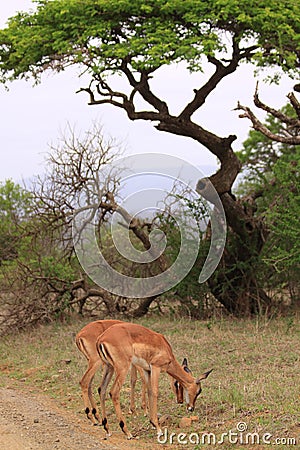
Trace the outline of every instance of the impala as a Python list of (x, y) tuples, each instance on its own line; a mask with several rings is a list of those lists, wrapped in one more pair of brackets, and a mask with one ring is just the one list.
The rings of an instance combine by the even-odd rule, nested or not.
[[(122, 321), (116, 320), (99, 320), (90, 323), (83, 327), (77, 334), (75, 340), (78, 349), (86, 358), (88, 362), (88, 367), (81, 380), (80, 381), (81, 390), (87, 416), (95, 425), (100, 421), (100, 419), (95, 400), (92, 394), (92, 384), (96, 371), (102, 364), (97, 351), (96, 344), (97, 338), (106, 330), (113, 325), (123, 323)], [(132, 365), (131, 374), (130, 412), (133, 412), (135, 408), (134, 393), (135, 386), (137, 379), (137, 371), (136, 367)], [(146, 413), (147, 409), (146, 402), (146, 392), (145, 381), (143, 371), (139, 369), (142, 379), (142, 407)]]
[(199, 378), (195, 378), (176, 361), (170, 345), (164, 336), (140, 325), (128, 323), (120, 323), (108, 328), (98, 339), (96, 344), (98, 352), (104, 364), (104, 371), (100, 389), (100, 400), (102, 415), (102, 423), (108, 436), (110, 435), (106, 414), (105, 403), (107, 387), (114, 373), (115, 377), (110, 393), (121, 429), (129, 440), (132, 436), (127, 427), (120, 405), (120, 391), (130, 367), (134, 365), (143, 369), (147, 385), (150, 414), (150, 421), (156, 429), (158, 434), (162, 433), (158, 420), (157, 411), (158, 389), (159, 376), (161, 372), (166, 372), (178, 382), (182, 387), (188, 411), (193, 412), (196, 400), (201, 391), (201, 380), (205, 379), (210, 374), (211, 370), (203, 374)]

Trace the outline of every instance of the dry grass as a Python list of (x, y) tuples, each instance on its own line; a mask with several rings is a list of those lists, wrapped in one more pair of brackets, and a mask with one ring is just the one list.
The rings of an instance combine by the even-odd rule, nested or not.
[[(296, 448), (292, 440), (288, 446), (288, 439), (295, 438), (300, 445), (300, 399), (299, 395), (300, 363), (300, 325), (297, 317), (272, 320), (221, 320), (201, 321), (175, 320), (158, 317), (149, 317), (138, 322), (161, 333), (170, 340), (175, 354), (179, 360), (186, 356), (195, 375), (214, 367), (214, 370), (208, 379), (203, 382), (203, 393), (197, 402), (195, 414), (199, 415), (199, 420), (189, 429), (178, 429), (179, 420), (186, 414), (184, 406), (175, 404), (167, 376), (161, 375), (159, 411), (172, 417), (168, 427), (168, 441), (171, 431), (175, 433), (172, 448), (177, 447), (178, 433), (183, 432), (187, 434), (186, 440), (190, 438), (194, 444), (181, 445), (180, 448), (201, 448), (196, 443), (196, 434), (201, 440), (204, 433), (214, 433), (217, 440), (221, 439), (222, 433), (235, 432), (237, 425), (242, 422), (247, 425), (247, 432), (259, 435), (261, 440), (265, 432), (273, 435), (270, 439), (273, 444), (278, 437), (281, 444), (276, 448)], [(40, 390), (53, 397), (65, 408), (71, 410), (84, 420), (84, 414), (78, 382), (86, 366), (86, 362), (74, 345), (74, 335), (87, 321), (74, 320), (74, 323), (54, 324), (4, 338), (0, 342), (0, 384), (21, 383)], [(156, 443), (155, 431), (149, 426), (148, 420), (140, 412), (137, 417), (129, 417), (129, 424), (132, 431), (140, 436), (141, 449), (146, 444)], [(245, 439), (246, 433), (224, 437), (225, 443), (221, 446), (227, 449), (247, 447), (243, 442), (233, 443), (234, 439)], [(112, 429), (118, 429), (112, 407), (108, 401), (111, 418)], [(128, 384), (123, 391), (123, 404), (128, 404)], [(247, 448), (256, 449), (265, 447), (251, 443)], [(219, 445), (206, 445), (212, 449)]]

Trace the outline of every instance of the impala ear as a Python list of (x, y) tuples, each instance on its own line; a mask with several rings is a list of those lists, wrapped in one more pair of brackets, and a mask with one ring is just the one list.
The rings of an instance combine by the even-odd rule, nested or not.
[(187, 358), (184, 358), (182, 364), (182, 366), (188, 366)]
[(191, 371), (188, 366), (187, 358), (184, 358), (182, 364), (182, 366), (185, 372), (187, 373), (191, 373)]
[(201, 375), (200, 376), (196, 381), (196, 384), (200, 384), (200, 381), (207, 378), (212, 371), (214, 369), (212, 369), (206, 372)]

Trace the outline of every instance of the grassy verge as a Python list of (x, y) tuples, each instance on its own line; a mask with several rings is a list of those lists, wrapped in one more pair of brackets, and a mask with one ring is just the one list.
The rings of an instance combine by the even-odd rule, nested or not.
[[(160, 393), (159, 410), (161, 414), (169, 416), (167, 442), (173, 441), (173, 448), (177, 447), (178, 439), (183, 441), (182, 448), (201, 448), (201, 438), (209, 448), (218, 447), (218, 441), (224, 440), (223, 448), (263, 448), (262, 438), (280, 448), (296, 448), (295, 441), (300, 446), (300, 394), (299, 390), (300, 372), (300, 324), (297, 318), (284, 318), (271, 321), (259, 320), (217, 320), (192, 322), (187, 320), (175, 320), (158, 317), (149, 317), (138, 322), (164, 334), (171, 343), (175, 354), (179, 360), (186, 356), (195, 376), (214, 367), (212, 374), (203, 383), (203, 392), (197, 402), (195, 414), (199, 415), (199, 421), (193, 422), (193, 427), (188, 429), (178, 429), (180, 418), (186, 415), (185, 407), (175, 404), (168, 377), (163, 374), (160, 381)], [(55, 323), (22, 333), (10, 335), (0, 340), (0, 385), (16, 384), (36, 389), (56, 399), (62, 407), (77, 413), (78, 417), (84, 419), (83, 407), (78, 382), (86, 367), (86, 361), (76, 348), (74, 342), (75, 333), (88, 321), (75, 319), (70, 323)], [(156, 442), (156, 435), (140, 411), (137, 418), (128, 416), (131, 430), (139, 435), (141, 443)], [(123, 404), (127, 409), (129, 389), (128, 383), (123, 390)], [(117, 428), (112, 406), (108, 401), (112, 425)], [(232, 435), (221, 435), (232, 430)], [(95, 381), (95, 392), (99, 377)], [(188, 436), (179, 436), (183, 432)], [(171, 438), (171, 431), (176, 434)]]

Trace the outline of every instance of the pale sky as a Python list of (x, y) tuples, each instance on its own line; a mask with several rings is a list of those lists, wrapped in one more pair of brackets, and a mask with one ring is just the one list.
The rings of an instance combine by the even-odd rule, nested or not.
[[(156, 152), (167, 153), (190, 161), (207, 173), (207, 166), (216, 168), (216, 159), (210, 152), (192, 140), (157, 131), (151, 123), (130, 121), (124, 112), (109, 105), (87, 106), (88, 98), (84, 93), (74, 94), (81, 87), (85, 87), (88, 83), (78, 77), (78, 72), (74, 69), (68, 69), (64, 73), (44, 75), (40, 85), (34, 88), (31, 82), (15, 81), (9, 85), (9, 92), (0, 84), (0, 114), (1, 118), (0, 133), (1, 150), (0, 181), (10, 178), (18, 182), (43, 172), (45, 165), (45, 153), (49, 151), (49, 145), (56, 143), (68, 123), (78, 131), (84, 132), (91, 128), (93, 122), (97, 121), (103, 125), (104, 132), (123, 142), (127, 153)], [(234, 149), (238, 149), (247, 136), (250, 126), (250, 121), (238, 117), (238, 111), (234, 111), (238, 101), (255, 109), (252, 102), (256, 81), (249, 66), (242, 66), (236, 72), (223, 81), (207, 100), (205, 106), (192, 118), (200, 125), (222, 136), (236, 134), (239, 138), (234, 144)], [(158, 77), (153, 80), (152, 84), (156, 93), (161, 95), (171, 104), (171, 111), (177, 111), (193, 98), (193, 89), (201, 87), (206, 74), (190, 74), (181, 67), (174, 66), (160, 72)], [(286, 96), (296, 82), (284, 77), (279, 86), (269, 86), (262, 82), (265, 75), (261, 74), (259, 78), (260, 82), (260, 96), (263, 101), (276, 108), (283, 106), (286, 102)], [(28, 10), (32, 5), (31, 0), (11, 0), (7, 2), (2, 0), (0, 4), (0, 25), (2, 29), (8, 17), (21, 10)]]

